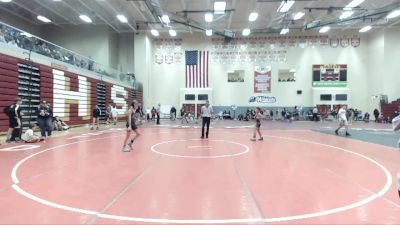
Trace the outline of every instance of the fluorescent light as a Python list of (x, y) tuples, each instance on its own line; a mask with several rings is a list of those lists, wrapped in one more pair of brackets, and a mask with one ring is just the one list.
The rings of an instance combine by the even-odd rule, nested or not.
[(319, 32), (321, 33), (325, 33), (329, 31), (330, 29), (330, 27), (329, 26), (325, 26), (321, 28)]
[(39, 15), (38, 14), (37, 19), (45, 23), (50, 23), (51, 21), (51, 20), (43, 16)]
[(244, 29), (243, 28), (242, 35), (244, 36), (248, 36), (251, 32), (252, 31), (248, 28)]
[(169, 31), (170, 36), (174, 37), (178, 34), (177, 33), (175, 30), (171, 29)]
[(24, 36), (28, 37), (29, 38), (33, 36), (31, 34), (26, 32), (22, 32), (21, 35)]
[(257, 12), (254, 12), (250, 13), (248, 20), (251, 22), (256, 21), (258, 17), (258, 13)]
[(205, 16), (205, 21), (209, 23), (213, 21), (213, 14), (211, 13), (206, 13)]
[(293, 20), (298, 20), (302, 18), (305, 14), (304, 12), (299, 12), (295, 14), (293, 18)]
[(212, 36), (213, 32), (211, 29), (207, 29), (206, 32), (207, 37), (208, 36)]
[(87, 23), (92, 23), (92, 22), (91, 18), (86, 15), (80, 15), (79, 18), (83, 21)]
[(352, 16), (354, 12), (352, 11), (345, 11), (340, 15), (339, 19), (342, 20), (343, 20)]
[(157, 30), (153, 29), (152, 28), (151, 33), (152, 35), (157, 37), (158, 35), (159, 37), (159, 32)]
[(217, 14), (224, 14), (225, 12), (226, 6), (226, 2), (224, 1), (217, 1), (215, 2), (214, 3), (214, 13)]
[(360, 33), (366, 32), (372, 29), (372, 27), (370, 26), (366, 26), (362, 28), (358, 31), (360, 32), (362, 32)]
[(117, 15), (118, 20), (123, 23), (128, 23), (128, 19), (123, 15), (119, 14), (120, 15)]
[(361, 3), (365, 1), (366, 0), (354, 0), (348, 4), (345, 8), (352, 8), (356, 7), (361, 4)]
[(7, 3), (13, 1), (11, 0), (0, 0), (0, 2), (2, 2)]
[(282, 13), (288, 12), (295, 2), (296, 1), (289, 1), (283, 0), (277, 11), (279, 12), (283, 12)]
[(170, 23), (170, 19), (168, 15), (163, 15), (161, 18), (161, 19), (164, 23), (169, 24)]
[(396, 10), (392, 11), (392, 12), (388, 14), (386, 18), (389, 19), (390, 19), (400, 16), (400, 10)]
[(287, 35), (285, 34), (289, 33), (289, 28), (283, 28), (280, 33), (282, 35)]

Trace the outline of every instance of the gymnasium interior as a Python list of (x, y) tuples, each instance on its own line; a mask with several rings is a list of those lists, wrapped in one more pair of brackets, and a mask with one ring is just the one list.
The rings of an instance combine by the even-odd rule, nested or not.
[(400, 224), (400, 0), (0, 0), (0, 224), (355, 224)]

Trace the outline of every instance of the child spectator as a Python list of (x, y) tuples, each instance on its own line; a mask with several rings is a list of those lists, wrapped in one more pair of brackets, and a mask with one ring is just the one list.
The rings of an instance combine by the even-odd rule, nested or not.
[(26, 142), (24, 143), (35, 143), (40, 141), (41, 139), (40, 140), (39, 136), (35, 135), (33, 130), (35, 127), (35, 125), (31, 124), (30, 124), (28, 128), (25, 132), (23, 136), (22, 134), (22, 140)]

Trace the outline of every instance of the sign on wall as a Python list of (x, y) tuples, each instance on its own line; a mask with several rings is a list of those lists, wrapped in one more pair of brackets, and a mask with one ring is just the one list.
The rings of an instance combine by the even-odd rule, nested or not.
[(257, 66), (255, 69), (254, 74), (254, 92), (257, 93), (267, 93), (271, 92), (271, 79), (272, 75), (271, 68), (270, 66), (264, 67)]
[(232, 71), (228, 71), (228, 82), (244, 82), (244, 70), (234, 70)]
[(252, 103), (276, 103), (276, 97), (268, 96), (252, 96), (251, 98), (250, 96), (249, 102)]
[(313, 71), (313, 79), (312, 86), (315, 87), (346, 87), (347, 85), (347, 65), (345, 64), (330, 64), (328, 65), (313, 65), (312, 69)]

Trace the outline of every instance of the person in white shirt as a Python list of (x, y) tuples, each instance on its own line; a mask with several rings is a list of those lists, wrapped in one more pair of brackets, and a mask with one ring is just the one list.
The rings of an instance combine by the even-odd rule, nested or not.
[(346, 131), (345, 135), (347, 136), (351, 136), (350, 135), (348, 132), (348, 128), (347, 113), (346, 108), (347, 108), (344, 104), (339, 110), (338, 112), (339, 126), (335, 131), (336, 135), (339, 135), (339, 133), (338, 133), (341, 128), (345, 127), (345, 131)]
[(24, 143), (32, 143), (39, 142), (40, 140), (39, 136), (35, 135), (33, 130), (34, 126), (35, 125), (29, 125), (29, 127), (22, 136), (22, 140), (26, 142)]
[(204, 139), (204, 132), (205, 125), (207, 125), (206, 135), (205, 137), (208, 138), (209, 133), (209, 129), (212, 113), (213, 115), (213, 110), (209, 103), (209, 101), (207, 100), (205, 105), (201, 107), (202, 126), (202, 134), (201, 139)]
[(118, 112), (116, 108), (116, 106), (113, 106), (111, 110), (111, 114), (113, 119), (114, 125), (116, 125), (118, 121)]

